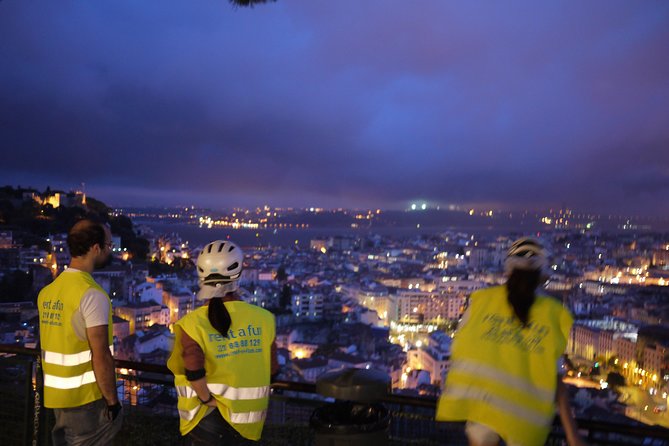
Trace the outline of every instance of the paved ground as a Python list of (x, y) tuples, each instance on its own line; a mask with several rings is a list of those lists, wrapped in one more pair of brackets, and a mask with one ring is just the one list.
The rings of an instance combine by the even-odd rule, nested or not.
[(656, 413), (652, 410), (659, 405), (667, 406), (667, 400), (656, 395), (652, 396), (646, 391), (640, 388), (627, 386), (621, 389), (621, 401), (628, 405), (625, 415), (651, 425), (655, 424), (669, 428), (669, 412), (665, 411)]

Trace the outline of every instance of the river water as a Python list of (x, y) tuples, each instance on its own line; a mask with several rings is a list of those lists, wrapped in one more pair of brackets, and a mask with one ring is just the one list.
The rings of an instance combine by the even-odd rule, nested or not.
[[(217, 239), (229, 239), (242, 246), (289, 246), (297, 244), (308, 248), (310, 240), (335, 236), (362, 237), (373, 234), (398, 238), (410, 238), (414, 237), (436, 235), (447, 231), (488, 236), (507, 234), (527, 234), (528, 227), (520, 231), (515, 228), (471, 227), (466, 228), (449, 226), (429, 227), (391, 227), (357, 228), (335, 227), (268, 229), (250, 229), (210, 228), (182, 223), (148, 222), (137, 223), (150, 227), (157, 235), (175, 233), (179, 235), (183, 241), (188, 241), (191, 246), (200, 246)], [(536, 228), (531, 232), (536, 236)]]

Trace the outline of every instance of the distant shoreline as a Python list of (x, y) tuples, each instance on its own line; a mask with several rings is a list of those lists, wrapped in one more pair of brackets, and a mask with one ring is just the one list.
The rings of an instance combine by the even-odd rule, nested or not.
[(468, 228), (440, 226), (436, 227), (375, 227), (357, 228), (335, 227), (286, 228), (278, 229), (271, 228), (255, 229), (237, 229), (213, 227), (209, 228), (191, 224), (183, 223), (151, 222), (145, 221), (140, 224), (150, 227), (157, 234), (164, 234), (175, 233), (194, 246), (202, 245), (217, 239), (230, 239), (243, 246), (263, 246), (269, 244), (276, 246), (294, 246), (297, 239), (299, 246), (308, 247), (310, 240), (337, 236), (352, 237), (357, 237), (375, 234), (386, 236), (405, 237), (433, 235), (449, 231), (456, 232), (496, 234), (500, 235), (511, 231), (489, 227), (483, 228)]
[[(193, 246), (203, 245), (213, 240), (220, 239), (230, 239), (243, 246), (253, 247), (270, 245), (275, 246), (294, 246), (296, 239), (300, 247), (308, 247), (310, 240), (335, 236), (358, 237), (376, 234), (383, 236), (407, 238), (421, 236), (434, 236), (447, 232), (462, 232), (485, 238), (492, 238), (496, 236), (540, 235), (544, 233), (553, 233), (554, 229), (538, 225), (527, 226), (505, 225), (497, 227), (490, 225), (451, 226), (447, 225), (414, 227), (406, 226), (386, 226), (354, 228), (340, 226), (299, 228), (287, 228), (237, 229), (217, 227), (208, 228), (193, 224), (139, 219), (136, 224), (149, 226), (157, 235), (175, 233)], [(601, 230), (606, 233), (648, 233), (649, 231), (640, 229), (624, 231), (619, 229)], [(654, 233), (661, 233), (667, 231), (650, 231)]]

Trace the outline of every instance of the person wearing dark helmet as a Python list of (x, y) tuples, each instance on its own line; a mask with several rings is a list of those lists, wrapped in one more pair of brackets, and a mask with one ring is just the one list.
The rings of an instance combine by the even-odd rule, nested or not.
[(181, 433), (191, 445), (245, 444), (260, 439), (268, 405), (271, 377), (278, 370), (275, 347), (275, 317), (268, 311), (240, 300), (238, 292), (244, 257), (241, 249), (232, 242), (217, 240), (205, 246), (196, 261), (200, 287), (197, 298), (206, 301), (205, 305), (190, 313), (175, 323), (175, 346), (167, 364), (175, 376)]
[(564, 385), (558, 375), (558, 361), (565, 350), (573, 319), (570, 313), (557, 299), (536, 292), (545, 279), (543, 272), (546, 266), (546, 253), (537, 240), (522, 238), (511, 245), (505, 261), (506, 284), (473, 292), (453, 341), (450, 367), (442, 394), (438, 402), (436, 416), (437, 421), (466, 421), (465, 431), (470, 445), (481, 446), (498, 445), (502, 439), (508, 446), (536, 446), (544, 444), (549, 434), (557, 405), (568, 443), (573, 446), (584, 444), (577, 432)]

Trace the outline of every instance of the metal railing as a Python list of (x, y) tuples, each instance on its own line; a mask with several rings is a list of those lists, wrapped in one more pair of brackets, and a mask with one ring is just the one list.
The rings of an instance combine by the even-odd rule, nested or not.
[[(121, 360), (116, 360), (119, 396), (123, 402), (125, 415), (123, 429), (117, 438), (116, 444), (141, 446), (180, 444), (176, 398), (172, 374), (166, 366)], [(39, 370), (39, 350), (13, 345), (0, 345), (0, 443), (7, 444), (49, 445), (53, 418), (52, 411), (44, 409), (41, 403), (41, 374)], [(315, 384), (280, 381), (273, 383), (267, 420), (260, 444), (289, 446), (312, 445), (313, 433), (309, 428), (309, 420), (314, 410), (325, 403), (325, 399), (317, 395)], [(466, 444), (462, 423), (436, 423), (434, 417), (436, 400), (389, 394), (381, 401), (391, 412), (390, 436), (392, 445), (421, 445)], [(669, 445), (669, 430), (653, 426), (616, 424), (604, 421), (579, 420), (578, 424), (581, 431), (591, 444), (622, 445)], [(565, 436), (557, 419), (547, 445), (562, 445)]]

